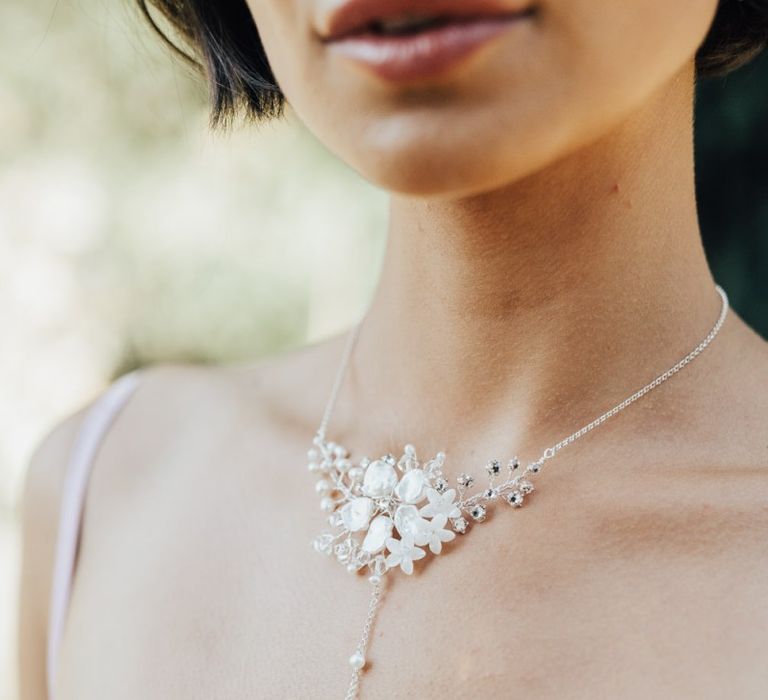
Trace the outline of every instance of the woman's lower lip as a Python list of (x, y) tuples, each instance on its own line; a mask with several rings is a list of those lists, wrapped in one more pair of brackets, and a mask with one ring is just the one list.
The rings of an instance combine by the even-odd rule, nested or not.
[(458, 63), (487, 42), (527, 17), (528, 13), (459, 19), (441, 26), (427, 28), (417, 33), (408, 35), (386, 35), (370, 32), (355, 34), (328, 43), (328, 48), (351, 59), (370, 69), (381, 78), (395, 82), (424, 79), (436, 76)]

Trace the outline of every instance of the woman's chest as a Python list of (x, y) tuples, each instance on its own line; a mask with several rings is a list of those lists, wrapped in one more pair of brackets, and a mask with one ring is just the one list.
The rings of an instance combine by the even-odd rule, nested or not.
[[(526, 508), (501, 510), (435, 555), (420, 561), (414, 575), (391, 574), (373, 630), (361, 692), (362, 698), (525, 697), (540, 698), (685, 698), (758, 697), (768, 686), (760, 649), (768, 639), (765, 607), (744, 552), (730, 546), (734, 536), (720, 528), (722, 513), (693, 506), (587, 509), (571, 494), (554, 489), (550, 498), (538, 493)], [(145, 508), (140, 521), (115, 521), (108, 535), (91, 535), (75, 591), (63, 651), (59, 698), (233, 699), (250, 698), (343, 698), (349, 681), (348, 659), (362, 634), (371, 589), (367, 581), (313, 551), (310, 542), (324, 521), (312, 498), (296, 495), (293, 500), (216, 490), (181, 499), (176, 508)]]

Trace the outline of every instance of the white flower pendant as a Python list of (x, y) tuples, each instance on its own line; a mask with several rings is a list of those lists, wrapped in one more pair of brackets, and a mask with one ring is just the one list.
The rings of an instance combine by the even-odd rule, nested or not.
[(322, 475), (315, 488), (321, 497), (321, 508), (329, 514), (330, 528), (314, 539), (313, 545), (318, 552), (334, 557), (352, 573), (368, 569), (375, 581), (397, 567), (408, 576), (414, 571), (414, 562), (426, 557), (427, 549), (436, 556), (443, 551), (443, 545), (468, 530), (470, 522), (483, 522), (486, 518), (488, 504), (502, 499), (515, 508), (522, 505), (526, 495), (533, 491), (533, 485), (526, 477), (539, 472), (542, 462), (534, 462), (519, 474), (519, 461), (515, 457), (507, 463), (508, 478), (500, 484), (501, 464), (497, 459), (487, 463), (488, 487), (480, 493), (468, 495), (475, 479), (463, 473), (457, 479), (457, 489), (451, 488), (443, 476), (445, 454), (440, 452), (422, 465), (413, 446), (407, 444), (399, 460), (389, 453), (373, 461), (365, 458), (355, 465), (349, 458), (349, 453), (343, 446), (327, 441), (318, 435), (308, 453), (310, 471)]

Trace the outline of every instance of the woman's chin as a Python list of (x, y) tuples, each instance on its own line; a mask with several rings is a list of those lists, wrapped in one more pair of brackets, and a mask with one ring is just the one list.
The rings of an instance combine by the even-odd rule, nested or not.
[(409, 140), (379, 144), (369, 144), (363, 148), (355, 148), (353, 153), (345, 152), (342, 157), (354, 170), (370, 183), (394, 194), (417, 197), (452, 198), (477, 194), (493, 190), (525, 177), (544, 165), (542, 153), (539, 158), (532, 150), (510, 144), (508, 139), (497, 139), (494, 149), (479, 145), (469, 146), (446, 139), (439, 143)]

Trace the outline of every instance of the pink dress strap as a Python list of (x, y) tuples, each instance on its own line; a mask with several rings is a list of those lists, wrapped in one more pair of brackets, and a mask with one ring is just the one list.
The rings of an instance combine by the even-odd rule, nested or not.
[(85, 414), (69, 457), (63, 484), (53, 570), (47, 638), (46, 663), (46, 675), (49, 700), (54, 700), (54, 689), (59, 651), (72, 588), (83, 509), (90, 471), (101, 442), (108, 429), (138, 384), (140, 370), (133, 370), (115, 380), (92, 405)]

